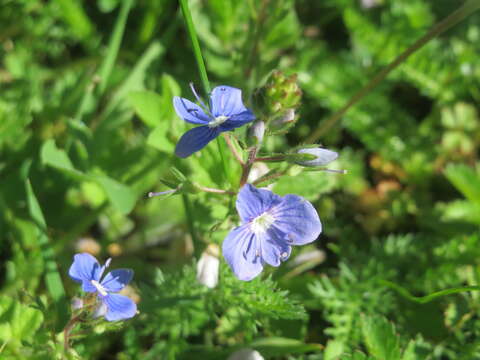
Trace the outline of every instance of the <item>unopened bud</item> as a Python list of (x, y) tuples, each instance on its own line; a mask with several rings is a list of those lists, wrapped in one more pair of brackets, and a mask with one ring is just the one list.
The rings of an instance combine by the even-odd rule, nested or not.
[(323, 166), (333, 161), (338, 158), (338, 153), (330, 150), (318, 147), (312, 148), (304, 148), (297, 150), (297, 153), (302, 154), (309, 154), (315, 156), (316, 158), (311, 160), (301, 161), (295, 162), (299, 165), (310, 167)]
[(261, 144), (262, 143), (265, 131), (265, 123), (262, 121), (255, 121), (249, 129), (248, 131), (247, 140), (247, 144), (250, 146), (257, 146)]
[(74, 297), (71, 302), (71, 309), (74, 310), (78, 310), (82, 308), (83, 308), (83, 301), (82, 299), (78, 297)]
[(218, 285), (219, 271), (219, 249), (218, 245), (214, 244), (210, 244), (202, 254), (197, 264), (197, 274), (196, 278), (198, 282), (210, 288), (214, 288)]

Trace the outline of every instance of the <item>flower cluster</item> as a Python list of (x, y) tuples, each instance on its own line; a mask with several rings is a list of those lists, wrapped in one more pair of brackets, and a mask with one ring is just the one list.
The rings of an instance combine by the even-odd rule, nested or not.
[[(259, 189), (251, 184), (245, 184), (268, 126), (286, 129), (294, 123), (295, 117), (294, 109), (299, 105), (301, 93), (294, 76), (286, 77), (276, 71), (263, 90), (256, 91), (255, 106), (262, 119), (257, 119), (251, 110), (247, 109), (242, 102), (241, 90), (225, 85), (213, 88), (207, 107), (191, 86), (198, 105), (184, 98), (174, 97), (173, 103), (176, 113), (185, 121), (199, 126), (186, 132), (180, 139), (175, 150), (177, 156), (184, 158), (200, 150), (221, 133), (232, 130), (248, 123), (254, 122), (247, 133), (247, 141), (249, 154), (246, 163), (232, 146), (232, 151), (241, 164), (243, 169), (236, 205), (241, 224), (230, 232), (223, 242), (222, 251), (224, 257), (238, 279), (248, 281), (259, 275), (266, 264), (276, 267), (289, 258), (292, 246), (308, 244), (316, 240), (323, 229), (318, 215), (312, 204), (299, 196), (290, 194), (282, 197), (266, 189)], [(337, 153), (317, 146), (307, 146), (283, 155), (264, 159), (279, 159), (303, 166), (310, 167), (323, 166), (339, 157)], [(210, 288), (216, 286), (218, 275), (218, 259), (206, 252), (198, 263), (198, 280)], [(288, 118), (279, 125), (275, 123), (284, 118), (287, 114)]]

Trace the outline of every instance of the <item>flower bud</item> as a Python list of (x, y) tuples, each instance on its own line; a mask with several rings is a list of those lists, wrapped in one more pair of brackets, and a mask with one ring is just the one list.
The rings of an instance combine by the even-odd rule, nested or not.
[(242, 349), (235, 352), (230, 355), (227, 360), (264, 360), (263, 356), (257, 351), (252, 349), (246, 348), (247, 349)]
[(261, 144), (262, 143), (265, 131), (265, 123), (262, 121), (255, 121), (250, 127), (248, 131), (247, 138), (247, 142), (248, 146), (257, 146)]
[(77, 310), (82, 309), (84, 304), (82, 299), (78, 297), (73, 297), (71, 301), (71, 309), (73, 310)]
[(215, 244), (210, 244), (202, 254), (197, 264), (197, 274), (196, 278), (198, 282), (210, 288), (214, 288), (218, 285), (219, 269), (219, 247)]
[(268, 79), (265, 85), (257, 89), (253, 94), (252, 101), (254, 112), (267, 119), (271, 119), (280, 116), (288, 110), (297, 108), (299, 105), (301, 100), (302, 92), (298, 84), (298, 80), (296, 75), (287, 76), (279, 71), (274, 71)]
[(271, 121), (269, 125), (269, 129), (273, 132), (280, 132), (288, 130), (290, 127), (294, 125), (297, 119), (295, 115), (295, 111), (292, 107), (291, 109), (287, 109), (283, 114), (275, 118)]
[(299, 154), (307, 154), (315, 156), (316, 158), (311, 160), (299, 161), (294, 161), (299, 165), (310, 167), (323, 166), (333, 161), (338, 158), (338, 153), (330, 150), (318, 147), (312, 148), (303, 148), (296, 151)]

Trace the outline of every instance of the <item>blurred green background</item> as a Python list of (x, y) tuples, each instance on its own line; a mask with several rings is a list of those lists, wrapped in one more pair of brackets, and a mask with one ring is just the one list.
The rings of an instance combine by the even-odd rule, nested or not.
[[(294, 251), (291, 259), (277, 270), (247, 284), (236, 280), (222, 260), (220, 285), (211, 291), (195, 281), (195, 261), (208, 243), (220, 243), (236, 219), (226, 218), (231, 208), (229, 199), (211, 195), (146, 199), (147, 192), (167, 190), (159, 180), (172, 178), (172, 165), (201, 185), (224, 188), (239, 169), (230, 155), (228, 161), (230, 175), (222, 174), (215, 143), (186, 161), (172, 155), (176, 141), (189, 126), (174, 114), (171, 98), (177, 94), (192, 99), (188, 82), (201, 83), (178, 3), (172, 0), (0, 0), (0, 359), (60, 359), (62, 355), (61, 331), (68, 316), (68, 303), (79, 287), (66, 275), (74, 253), (88, 251), (103, 259), (113, 257), (115, 267), (132, 267), (136, 272), (130, 295), (139, 301), (140, 316), (123, 324), (92, 324), (74, 342), (70, 358), (101, 359), (223, 359), (238, 348), (249, 347), (259, 350), (265, 358), (325, 360), (344, 359), (408, 360), (413, 359), (480, 359), (479, 295), (476, 291), (453, 295), (420, 305), (398, 295), (380, 281), (389, 280), (420, 296), (451, 287), (477, 285), (480, 277), (480, 171), (478, 166), (480, 79), (480, 13), (475, 13), (425, 46), (404, 63), (319, 140), (322, 145), (341, 153), (335, 167), (349, 170), (347, 175), (295, 171), (272, 187), (277, 194), (296, 193), (315, 203), (325, 230), (316, 243)], [(212, 86), (224, 84), (242, 88), (245, 101), (274, 69), (297, 75), (304, 94), (297, 124), (286, 136), (269, 137), (264, 151), (284, 151), (301, 143), (381, 69), (438, 22), (464, 3), (458, 0), (190, 0), (190, 6)]]

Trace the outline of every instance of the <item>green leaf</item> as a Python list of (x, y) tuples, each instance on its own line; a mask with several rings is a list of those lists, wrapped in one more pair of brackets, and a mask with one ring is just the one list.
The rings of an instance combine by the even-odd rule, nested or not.
[(470, 202), (466, 200), (456, 200), (444, 205), (446, 206), (442, 209), (443, 213), (443, 219), (448, 221), (463, 220), (475, 224), (480, 224), (480, 204)]
[(445, 170), (445, 174), (449, 181), (469, 200), (477, 204), (480, 204), (480, 178), (476, 171), (470, 167), (466, 165), (462, 164), (449, 164)]
[(152, 131), (149, 135), (147, 139), (147, 144), (161, 151), (169, 153), (173, 152), (175, 146), (168, 140), (167, 135), (169, 124), (168, 122), (163, 122)]
[(70, 176), (78, 180), (83, 180), (87, 177), (83, 173), (75, 169), (68, 156), (64, 150), (57, 148), (55, 143), (53, 139), (49, 139), (42, 146), (40, 152), (40, 156), (42, 163), (51, 166), (60, 170)]
[(338, 177), (332, 174), (317, 172), (303, 172), (298, 173), (298, 168), (296, 169), (292, 169), (289, 173), (290, 176), (283, 176), (274, 184), (274, 191), (280, 195), (292, 194), (296, 194), (304, 197), (308, 200), (313, 201), (317, 199), (322, 194), (333, 190), (338, 183)]
[(362, 332), (365, 344), (369, 351), (369, 353), (379, 360), (400, 360), (401, 356), (399, 338), (395, 333), (395, 329), (393, 324), (383, 317), (377, 316), (373, 317), (362, 316)]
[(268, 338), (261, 338), (252, 342), (249, 346), (259, 351), (262, 355), (269, 356), (283, 356), (286, 354), (300, 354), (308, 352), (318, 352), (322, 350), (323, 346), (319, 344), (307, 344), (301, 341), (294, 339), (278, 337), (270, 337)]
[(117, 57), (122, 39), (130, 9), (133, 3), (133, 0), (124, 0), (113, 31), (110, 40), (106, 55), (102, 63), (99, 71), (100, 81), (98, 88), (100, 95), (102, 95), (106, 88)]
[(81, 6), (81, 2), (77, 0), (55, 0), (55, 1), (61, 9), (60, 13), (63, 17), (66, 22), (71, 26), (74, 33), (80, 38), (84, 39), (91, 35), (94, 29), (93, 25), (85, 12)]
[(102, 186), (110, 201), (115, 208), (123, 214), (128, 214), (133, 208), (136, 202), (137, 197), (134, 191), (128, 186), (118, 182), (117, 181), (106, 176), (100, 175), (92, 175), (92, 179)]
[(156, 93), (149, 91), (137, 91), (135, 92), (131, 92), (128, 97), (134, 108), (139, 117), (149, 126), (154, 127), (158, 125), (162, 124), (163, 117), (164, 109), (164, 102), (162, 96)]
[(0, 326), (0, 343), (7, 343), (13, 340), (15, 342), (29, 340), (33, 337), (43, 321), (43, 315), (41, 311), (24, 305), (12, 298), (7, 296), (0, 296), (0, 319), (2, 320)]
[(336, 340), (330, 340), (328, 342), (324, 352), (324, 360), (336, 360), (340, 359), (340, 356), (344, 353), (345, 347), (344, 343), (340, 341)]
[(58, 315), (56, 328), (58, 331), (62, 329), (66, 322), (68, 317), (68, 312), (65, 294), (65, 292), (61, 278), (59, 274), (54, 251), (49, 241), (46, 231), (46, 224), (44, 216), (33, 190), (30, 181), (27, 179), (25, 183), (27, 198), (29, 213), (32, 219), (37, 226), (38, 229), (37, 234), (39, 246), (42, 250), (42, 256), (45, 263), (45, 267), (46, 271), (45, 276), (45, 282), (47, 289), (51, 296), (55, 304), (56, 310)]

